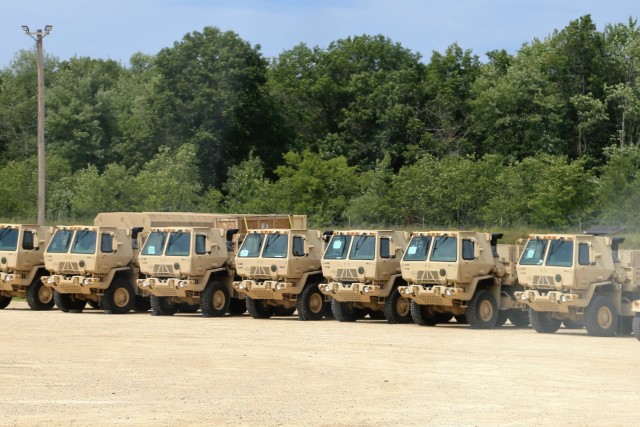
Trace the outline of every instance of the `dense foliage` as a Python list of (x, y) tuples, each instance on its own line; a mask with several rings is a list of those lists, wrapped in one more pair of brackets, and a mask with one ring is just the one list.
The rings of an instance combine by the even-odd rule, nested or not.
[[(504, 227), (517, 225), (577, 229), (596, 222), (616, 223), (639, 230), (640, 186), (640, 30), (635, 21), (608, 25), (600, 32), (587, 14), (545, 38), (526, 43), (513, 55), (499, 49), (486, 53), (486, 63), (476, 54), (455, 44), (423, 61), (422, 57), (381, 35), (365, 35), (336, 40), (324, 48), (300, 44), (270, 60), (236, 34), (209, 27), (193, 32), (152, 56), (134, 54), (128, 66), (109, 60), (75, 58), (65, 61), (45, 56), (47, 169), (47, 217), (51, 222), (92, 217), (96, 212), (122, 210), (165, 210), (308, 214), (313, 225), (462, 226)], [(36, 210), (36, 71), (34, 51), (20, 51), (0, 75), (0, 217), (21, 219), (34, 218)]]

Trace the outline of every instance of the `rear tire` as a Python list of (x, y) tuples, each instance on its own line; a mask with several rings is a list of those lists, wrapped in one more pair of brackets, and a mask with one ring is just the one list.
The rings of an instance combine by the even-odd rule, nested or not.
[(218, 281), (210, 281), (207, 285), (201, 296), (200, 303), (201, 310), (204, 317), (221, 317), (225, 315), (228, 310), (230, 303), (230, 295), (229, 291), (225, 285)]
[(412, 322), (411, 307), (411, 301), (400, 294), (398, 290), (398, 286), (395, 286), (388, 297), (386, 298), (383, 309), (384, 315), (389, 324), (408, 323)]
[(293, 315), (296, 310), (296, 307), (291, 307), (277, 306), (275, 307), (274, 308), (274, 315), (277, 316), (289, 316)]
[(245, 298), (240, 299), (236, 298), (231, 298), (229, 304), (228, 313), (233, 316), (236, 316), (244, 314), (247, 310), (247, 308)]
[(518, 328), (527, 328), (530, 324), (529, 315), (528, 310), (524, 310), (515, 308), (516, 309), (508, 309), (508, 317), (511, 324)]
[(152, 315), (157, 316), (169, 316), (173, 315), (177, 312), (178, 308), (178, 304), (171, 300), (171, 297), (160, 297), (153, 294), (150, 298), (150, 303), (152, 311)]
[(574, 321), (570, 319), (562, 319), (564, 320), (562, 322), (566, 330), (567, 329), (575, 330), (584, 328), (584, 326), (583, 322), (575, 321)]
[(332, 312), (335, 319), (341, 322), (353, 322), (358, 319), (358, 315), (354, 307), (352, 302), (342, 302), (332, 298), (331, 303)]
[(636, 339), (640, 340), (640, 313), (636, 313), (633, 319), (632, 326), (633, 333), (636, 338)]
[(141, 295), (136, 295), (134, 301), (134, 311), (137, 312), (146, 312), (150, 310), (151, 308), (151, 304), (150, 297), (146, 297)]
[(82, 312), (86, 304), (85, 300), (78, 299), (74, 294), (59, 293), (58, 291), (54, 291), (54, 299), (55, 303), (60, 310), (64, 312), (73, 312), (78, 313)]
[(553, 318), (551, 312), (543, 312), (535, 311), (529, 307), (529, 319), (532, 327), (536, 332), (541, 333), (555, 333), (559, 328), (562, 322), (558, 319)]
[(249, 297), (246, 297), (246, 303), (247, 309), (249, 313), (253, 318), (258, 319), (264, 319), (272, 317), (274, 313), (274, 307), (268, 304), (268, 300), (260, 299), (253, 299)]
[(618, 314), (614, 303), (611, 298), (603, 295), (596, 295), (585, 309), (584, 316), (584, 325), (589, 335), (596, 336), (614, 336), (617, 330), (618, 324)]
[(0, 296), (0, 309), (4, 309), (5, 308), (9, 305), (12, 300), (12, 297), (8, 296)]
[(111, 314), (126, 314), (134, 308), (135, 295), (130, 285), (121, 279), (115, 279), (107, 289), (101, 298), (100, 303), (101, 306), (104, 311)]
[(466, 310), (466, 316), (472, 329), (489, 329), (495, 327), (499, 312), (498, 305), (494, 296), (488, 291), (483, 289), (477, 291), (474, 296), (469, 302), (469, 304)]
[(55, 303), (53, 296), (54, 292), (53, 288), (47, 286), (42, 283), (39, 276), (36, 276), (30, 285), (26, 288), (26, 299), (29, 306), (32, 310), (42, 311), (51, 309), (54, 307)]
[(319, 289), (318, 283), (315, 283), (306, 285), (297, 300), (297, 308), (299, 320), (320, 320), (323, 318), (324, 302), (325, 297)]

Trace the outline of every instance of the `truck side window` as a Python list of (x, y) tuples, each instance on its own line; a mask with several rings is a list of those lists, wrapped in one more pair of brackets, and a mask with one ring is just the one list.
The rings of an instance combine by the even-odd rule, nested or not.
[(293, 245), (292, 252), (293, 256), (299, 257), (305, 255), (304, 250), (304, 242), (302, 236), (294, 236), (293, 239)]
[(196, 235), (195, 248), (195, 253), (199, 255), (202, 255), (206, 253), (206, 236), (204, 235), (198, 234)]
[(390, 250), (390, 240), (387, 238), (381, 238), (380, 241), (380, 257), (383, 258), (389, 258), (391, 257)]
[(113, 252), (113, 238), (111, 234), (107, 233), (102, 233), (101, 238), (101, 240), (100, 249), (102, 253), (109, 253)]
[(475, 243), (471, 240), (467, 239), (463, 239), (462, 242), (462, 256), (463, 260), (474, 260), (475, 258), (474, 254), (475, 250)]
[(24, 231), (23, 236), (22, 244), (22, 248), (25, 250), (33, 250), (34, 248), (34, 233), (30, 231)]
[(590, 265), (590, 261), (589, 246), (587, 243), (581, 243), (579, 244), (578, 255), (578, 259), (579, 265)]

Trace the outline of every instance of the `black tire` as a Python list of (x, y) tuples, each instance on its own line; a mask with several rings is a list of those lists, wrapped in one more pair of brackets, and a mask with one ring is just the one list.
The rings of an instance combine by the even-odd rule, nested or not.
[(146, 312), (150, 310), (151, 308), (151, 302), (150, 297), (148, 297), (140, 295), (136, 295), (134, 299), (134, 311), (137, 312)]
[(245, 298), (237, 299), (239, 298), (231, 298), (229, 304), (228, 313), (233, 316), (238, 316), (243, 314), (247, 311), (247, 307)]
[(527, 328), (530, 324), (529, 315), (528, 310), (514, 308), (508, 310), (508, 316), (510, 323), (514, 326), (518, 328)]
[(230, 302), (230, 293), (227, 287), (222, 283), (218, 281), (210, 281), (207, 285), (201, 296), (200, 305), (201, 310), (204, 317), (221, 317), (225, 315), (229, 308)]
[(200, 305), (198, 302), (197, 304), (179, 303), (178, 305), (177, 303), (178, 310), (179, 312), (184, 313), (189, 313), (187, 314), (195, 313), (200, 309)]
[(58, 293), (60, 292), (54, 290), (54, 299), (55, 303), (60, 310), (64, 312), (73, 312), (78, 313), (82, 312), (86, 304), (86, 300), (81, 299), (77, 298), (75, 294)]
[(296, 310), (296, 307), (275, 306), (274, 309), (274, 315), (277, 316), (289, 316), (293, 315)]
[(462, 314), (460, 315), (454, 315), (454, 317), (457, 323), (460, 324), (468, 324), (468, 319), (467, 321), (466, 315)]
[(495, 325), (494, 327), (500, 327), (504, 325), (507, 322), (508, 318), (508, 311), (506, 310), (499, 310)]
[(632, 324), (633, 320), (633, 317), (629, 316), (619, 316), (618, 325), (618, 332), (617, 330), (618, 335), (624, 336), (628, 336), (632, 334), (632, 330), (633, 328)]
[(87, 300), (87, 305), (88, 305), (93, 309), (100, 309), (100, 302), (98, 301), (91, 300)]
[(100, 299), (100, 304), (102, 308), (106, 313), (115, 314), (125, 314), (129, 312), (134, 308), (135, 300), (135, 293), (129, 284), (124, 279), (114, 279), (110, 286), (109, 286)]
[(324, 318), (332, 320), (335, 319), (332, 309), (331, 302), (332, 300), (328, 301), (325, 301), (324, 303), (324, 307), (323, 312)]
[(470, 327), (474, 329), (489, 329), (495, 327), (498, 316), (500, 311), (496, 300), (492, 293), (486, 290), (482, 289), (477, 291), (474, 296), (470, 301), (466, 310), (466, 314)]
[(160, 297), (153, 294), (150, 298), (150, 303), (152, 311), (151, 315), (158, 316), (170, 316), (175, 314), (178, 309), (178, 305), (169, 297)]
[(617, 330), (618, 324), (618, 314), (614, 303), (612, 299), (603, 295), (597, 295), (592, 298), (590, 303), (586, 308), (584, 314), (584, 325), (589, 335), (596, 336), (614, 336)]
[(4, 309), (5, 308), (9, 305), (12, 300), (12, 297), (8, 296), (0, 296), (0, 309)]
[(433, 311), (433, 307), (428, 305), (418, 305), (415, 301), (411, 300), (410, 305), (410, 310), (413, 321), (417, 324), (421, 326), (435, 326), (441, 318), (439, 318), (438, 313)]
[(54, 307), (55, 303), (53, 296), (54, 292), (54, 289), (43, 284), (40, 279), (40, 276), (36, 276), (30, 285), (26, 288), (26, 299), (29, 306), (32, 310), (41, 311), (50, 310)]
[(529, 320), (532, 327), (536, 332), (541, 333), (555, 333), (559, 329), (562, 322), (558, 319), (552, 317), (552, 313), (546, 312), (535, 311), (529, 307)]
[(571, 329), (573, 330), (585, 328), (583, 322), (578, 321), (574, 321), (570, 319), (563, 319), (562, 323), (563, 323), (565, 329)]
[(272, 317), (274, 313), (274, 307), (268, 304), (268, 300), (260, 299), (254, 299), (246, 296), (246, 306), (249, 313), (253, 318), (258, 319), (264, 319)]
[(332, 312), (335, 319), (341, 322), (353, 322), (359, 319), (358, 313), (354, 307), (352, 302), (342, 302), (332, 299), (331, 304)]
[(383, 309), (384, 315), (389, 324), (408, 323), (412, 322), (411, 307), (411, 301), (400, 294), (398, 290), (398, 286), (395, 286), (388, 297), (386, 298)]
[(319, 289), (318, 282), (306, 285), (297, 300), (297, 308), (299, 320), (320, 320), (323, 318), (325, 297)]
[(633, 319), (632, 323), (632, 327), (633, 333), (636, 338), (636, 339), (640, 340), (640, 313), (636, 313)]

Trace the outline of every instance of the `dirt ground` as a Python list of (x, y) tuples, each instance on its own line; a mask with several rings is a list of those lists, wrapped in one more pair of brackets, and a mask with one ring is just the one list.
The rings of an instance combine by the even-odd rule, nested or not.
[(333, 321), (303, 322), (294, 317), (258, 320), (248, 317), (202, 318), (199, 314), (157, 318), (147, 313), (108, 315), (92, 309), (80, 314), (30, 311), (25, 303), (15, 301), (0, 313), (0, 425), (275, 425), (354, 426), (419, 425), (637, 425), (640, 408), (640, 343), (632, 337), (600, 338), (587, 336), (585, 331), (562, 330), (550, 336), (508, 326), (495, 330), (477, 331), (454, 323), (444, 326), (389, 325), (381, 321), (361, 321), (354, 324)]

